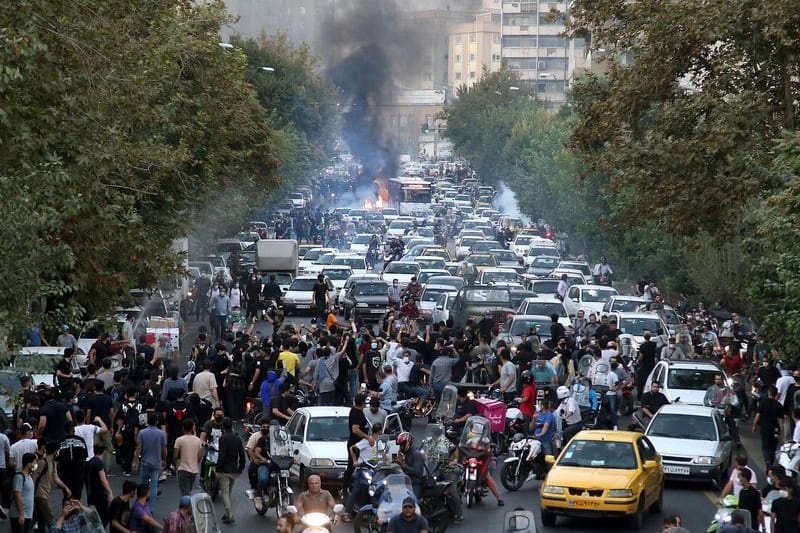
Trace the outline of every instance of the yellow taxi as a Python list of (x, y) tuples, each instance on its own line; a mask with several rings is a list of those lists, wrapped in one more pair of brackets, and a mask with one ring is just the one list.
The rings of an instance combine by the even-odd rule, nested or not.
[(484, 268), (493, 268), (497, 266), (497, 261), (495, 257), (488, 253), (472, 253), (463, 259), (468, 263), (473, 265), (476, 272), (480, 273)]
[(634, 528), (640, 528), (646, 511), (657, 513), (661, 511), (663, 504), (664, 476), (661, 458), (654, 446), (646, 436), (638, 432), (595, 430), (585, 430), (578, 433), (562, 451), (558, 458), (547, 456), (546, 460), (553, 465), (541, 487), (540, 496), (541, 519), (544, 526), (555, 527), (558, 516), (597, 517), (626, 517)]

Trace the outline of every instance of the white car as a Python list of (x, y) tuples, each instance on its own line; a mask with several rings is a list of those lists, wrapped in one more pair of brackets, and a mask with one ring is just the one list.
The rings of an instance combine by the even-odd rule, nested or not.
[(316, 276), (300, 276), (295, 278), (284, 295), (283, 302), (285, 315), (288, 315), (293, 312), (310, 312), (312, 300), (312, 289), (317, 280)]
[(432, 319), (435, 308), (441, 296), (446, 293), (455, 294), (458, 292), (452, 286), (446, 285), (439, 285), (427, 284), (423, 290), (419, 298), (417, 305), (420, 311), (420, 318), (425, 321), (431, 321)]
[(559, 323), (566, 328), (572, 324), (563, 303), (557, 296), (549, 294), (542, 294), (534, 297), (529, 297), (524, 299), (519, 306), (516, 311), (518, 315), (538, 315), (549, 316), (553, 314), (559, 315)]
[(349, 266), (354, 274), (362, 275), (368, 273), (369, 270), (364, 256), (349, 254), (344, 254), (340, 255), (336, 255), (330, 265), (344, 265)]
[(478, 230), (464, 229), (456, 236), (455, 241), (456, 245), (460, 244), (463, 239), (471, 237), (481, 239), (485, 239), (484, 231)]
[(518, 267), (520, 264), (519, 259), (516, 255), (512, 250), (508, 250), (501, 248), (496, 248), (488, 250), (490, 254), (495, 256), (499, 267)]
[(609, 301), (604, 305), (603, 310), (605, 312), (611, 312), (615, 311), (626, 312), (637, 312), (646, 302), (644, 298), (638, 296), (618, 295), (609, 299)]
[(392, 283), (394, 279), (398, 280), (400, 286), (403, 287), (409, 283), (410, 283), (412, 277), (416, 277), (421, 269), (419, 264), (409, 261), (393, 261), (386, 266), (382, 275), (382, 279), (388, 283)]
[(546, 247), (538, 246), (529, 246), (527, 253), (523, 258), (524, 263), (527, 268), (530, 268), (533, 263), (537, 258), (544, 257), (551, 257), (554, 259), (553, 264), (554, 262), (553, 268), (555, 268), (560, 258), (558, 250), (554, 247), (544, 246)]
[(404, 236), (407, 230), (411, 227), (413, 223), (410, 220), (396, 219), (388, 224), (386, 234), (386, 238), (393, 237), (397, 237)]
[(293, 442), (295, 450), (295, 460), (290, 469), (290, 474), (300, 480), (300, 486), (304, 486), (309, 475), (320, 475), (324, 484), (341, 484), (348, 461), (347, 442), (350, 430), (348, 422), (350, 407), (311, 406), (298, 408), (287, 422), (285, 427)]
[(330, 265), (323, 267), (321, 274), (330, 280), (337, 294), (338, 295), (348, 279), (353, 275), (352, 267), (345, 265)]
[(608, 315), (610, 319), (615, 316), (617, 320), (617, 325), (622, 335), (629, 335), (633, 337), (637, 347), (644, 342), (644, 334), (646, 330), (651, 333), (653, 342), (656, 342), (659, 348), (667, 344), (669, 336), (668, 327), (662, 318), (655, 312), (613, 312)]
[(530, 235), (518, 235), (510, 245), (510, 249), (520, 258), (527, 256), (530, 248), (530, 244), (534, 236)]
[(456, 246), (456, 257), (460, 260), (469, 255), (472, 251), (471, 249), (472, 245), (484, 239), (475, 237), (474, 237), (464, 237)]
[(477, 280), (477, 285), (490, 285), (500, 283), (515, 283), (519, 280), (519, 276), (516, 270), (508, 268), (501, 268), (485, 268), (481, 271)]
[(417, 280), (422, 286), (428, 282), (429, 278), (437, 276), (439, 277), (444, 276), (450, 276), (449, 270), (441, 269), (422, 269), (417, 276)]
[(318, 264), (321, 257), (325, 254), (334, 254), (339, 251), (334, 248), (324, 248), (320, 247), (309, 250), (299, 261), (298, 268), (300, 272), (306, 272), (313, 267)]
[(306, 198), (302, 193), (299, 192), (295, 193), (289, 193), (289, 201), (291, 201), (292, 207), (296, 209), (302, 209), (306, 207)]
[(395, 220), (399, 217), (399, 213), (397, 209), (393, 208), (384, 208), (380, 211), (386, 221), (387, 222), (391, 222)]
[(421, 269), (429, 270), (433, 269), (438, 270), (444, 270), (446, 265), (446, 261), (441, 257), (429, 256), (415, 256), (417, 257), (410, 258), (410, 260), (419, 264)]
[(456, 206), (463, 208), (472, 208), (472, 200), (468, 194), (457, 194), (453, 199)]
[(368, 250), (369, 244), (372, 238), (372, 234), (358, 234), (354, 236), (350, 244), (350, 252), (354, 254), (362, 255), (366, 255)]
[(594, 312), (599, 315), (602, 311), (604, 304), (613, 296), (618, 295), (618, 291), (611, 287), (599, 285), (573, 285), (568, 289), (566, 298), (564, 300), (564, 305), (570, 317), (576, 316), (578, 310), (581, 309)]
[(718, 483), (720, 487), (726, 483), (732, 459), (733, 447), (733, 439), (723, 418), (715, 408), (700, 406), (686, 405), (681, 402), (660, 407), (644, 432), (662, 457), (664, 473), (666, 477), (682, 480), (706, 480)]
[(431, 319), (433, 323), (447, 322), (448, 319), (456, 299), (457, 293), (447, 292), (443, 292), (440, 296), (433, 310)]
[(661, 382), (661, 392), (672, 402), (679, 399), (681, 403), (685, 404), (703, 406), (705, 395), (709, 387), (714, 384), (714, 378), (716, 374), (722, 374), (727, 383), (732, 386), (732, 382), (717, 364), (711, 361), (681, 361), (659, 360), (646, 381), (644, 390), (649, 391), (653, 380)]

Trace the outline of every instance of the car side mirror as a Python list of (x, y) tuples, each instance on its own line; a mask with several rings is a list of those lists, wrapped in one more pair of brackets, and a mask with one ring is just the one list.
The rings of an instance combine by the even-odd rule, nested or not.
[(546, 455), (544, 459), (546, 464), (551, 465), (553, 465), (555, 462), (555, 456), (553, 455)]
[(648, 460), (644, 462), (643, 468), (646, 470), (654, 469), (658, 466), (658, 462), (654, 460)]
[(571, 298), (571, 301), (575, 303), (578, 303), (579, 301), (579, 299), (577, 298)]

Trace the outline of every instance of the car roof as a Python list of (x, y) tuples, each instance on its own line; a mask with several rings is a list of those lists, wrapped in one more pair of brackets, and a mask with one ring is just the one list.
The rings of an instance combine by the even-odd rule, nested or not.
[(511, 316), (511, 320), (514, 321), (518, 319), (520, 320), (527, 321), (548, 322), (552, 321), (550, 317), (545, 315), (518, 315)]
[(458, 291), (451, 285), (445, 285), (437, 284), (433, 285), (429, 284), (426, 284), (425, 289), (424, 287), (423, 292), (430, 290), (442, 290), (448, 292), (456, 293)]
[(619, 294), (611, 297), (611, 299), (616, 300), (624, 300), (638, 302), (645, 302), (645, 298), (644, 297), (628, 295)]
[(723, 372), (723, 371), (718, 364), (711, 360), (674, 360), (664, 359), (658, 363), (666, 364), (669, 367), (674, 368), (697, 369), (713, 369), (719, 372)]
[(684, 414), (696, 416), (704, 416), (711, 417), (716, 410), (716, 408), (697, 405), (692, 405), (680, 403), (675, 403), (673, 404), (668, 404), (661, 407), (655, 416), (659, 416), (661, 414)]
[(328, 417), (335, 416), (348, 417), (350, 412), (350, 407), (321, 406), (309, 406), (299, 408), (294, 412), (299, 412), (304, 413), (312, 418), (319, 417)]
[(323, 265), (322, 267), (322, 271), (329, 270), (337, 270), (348, 269), (352, 270), (352, 267), (349, 265), (336, 265), (330, 264), (332, 265)]
[(612, 315), (621, 319), (626, 318), (661, 318), (657, 313), (653, 312), (628, 312), (612, 311), (607, 313), (610, 317)]
[(583, 430), (576, 434), (573, 439), (597, 441), (624, 442), (634, 443), (638, 438), (643, 436), (642, 433), (634, 431), (625, 431), (603, 430), (591, 429), (593, 430)]
[(577, 284), (570, 287), (570, 289), (574, 288), (587, 289), (596, 289), (594, 290), (602, 289), (617, 290), (613, 287), (605, 286), (606, 285), (584, 284)]
[(486, 272), (495, 273), (499, 272), (502, 273), (512, 273), (516, 274), (517, 273), (514, 269), (506, 267), (488, 267), (490, 268), (486, 268), (481, 272), (486, 273)]

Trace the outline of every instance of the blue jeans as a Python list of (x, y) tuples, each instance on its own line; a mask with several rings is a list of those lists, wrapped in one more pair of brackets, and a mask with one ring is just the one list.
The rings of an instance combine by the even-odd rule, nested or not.
[(609, 404), (611, 424), (613, 428), (618, 425), (618, 398), (616, 394), (607, 395), (607, 397)]
[(144, 484), (149, 482), (150, 490), (150, 495), (148, 503), (148, 507), (155, 517), (156, 511), (156, 507), (158, 488), (158, 483), (161, 473), (161, 466), (155, 467), (143, 464), (140, 464), (140, 484)]
[(265, 465), (259, 465), (257, 473), (257, 480), (258, 478), (257, 487), (260, 492), (266, 491), (268, 487), (270, 479), (270, 470), (269, 466)]

